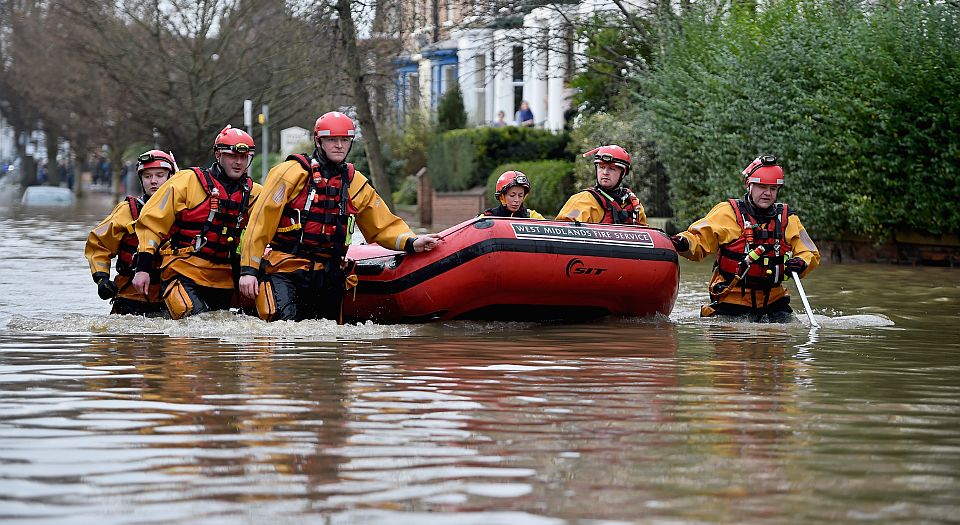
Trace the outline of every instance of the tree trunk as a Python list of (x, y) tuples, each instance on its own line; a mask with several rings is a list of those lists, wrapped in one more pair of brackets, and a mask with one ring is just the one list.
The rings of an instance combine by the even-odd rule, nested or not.
[(354, 95), (358, 118), (366, 145), (366, 151), (372, 179), (379, 195), (389, 208), (393, 209), (391, 184), (385, 172), (385, 164), (375, 119), (372, 113), (368, 92), (364, 80), (365, 65), (357, 47), (356, 30), (350, 8), (351, 0), (337, 0), (337, 9), (341, 23), (340, 32), (346, 57), (346, 68), (349, 74)]
[(61, 182), (60, 177), (60, 171), (57, 162), (57, 156), (58, 150), (57, 137), (55, 133), (48, 129), (45, 130), (46, 142), (46, 156), (47, 162), (46, 167), (48, 184), (52, 186), (59, 186)]
[(113, 144), (111, 144), (108, 156), (110, 167), (112, 183), (112, 192), (115, 201), (125, 196), (124, 191), (121, 166), (122, 164), (122, 151)]

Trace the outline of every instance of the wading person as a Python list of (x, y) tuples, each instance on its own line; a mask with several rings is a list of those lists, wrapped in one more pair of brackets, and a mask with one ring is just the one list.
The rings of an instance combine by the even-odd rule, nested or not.
[(587, 223), (626, 224), (646, 225), (646, 215), (643, 207), (633, 192), (622, 184), (630, 169), (631, 157), (622, 147), (615, 145), (606, 145), (583, 154), (583, 157), (593, 157), (595, 168), (596, 185), (575, 194), (568, 199), (556, 217), (557, 221), (575, 221)]
[(390, 211), (365, 176), (345, 161), (354, 141), (355, 127), (351, 118), (339, 112), (328, 112), (315, 122), (314, 135), (315, 149), (312, 155), (292, 155), (285, 161), (272, 168), (265, 182), (264, 197), (251, 210), (250, 222), (241, 247), (240, 291), (246, 299), (255, 299), (258, 315), (266, 321), (328, 318), (341, 322), (342, 303), (352, 266), (345, 258), (355, 224), (359, 227), (365, 239), (390, 249), (411, 253), (432, 250), (440, 241), (436, 235), (416, 236), (404, 221)]
[(172, 318), (177, 319), (207, 311), (231, 308), (239, 266), (237, 249), (241, 233), (246, 223), (250, 206), (255, 202), (262, 188), (251, 180), (247, 172), (254, 155), (255, 141), (245, 132), (227, 125), (217, 136), (213, 146), (215, 162), (210, 168), (194, 167), (177, 172), (143, 208), (137, 229), (138, 240), (137, 269), (133, 284), (138, 291), (145, 294), (149, 283), (149, 271), (157, 257), (161, 258), (162, 297)]
[[(129, 195), (89, 234), (86, 245), (85, 254), (90, 266), (94, 281), (98, 286), (98, 295), (105, 300), (113, 300), (111, 314), (160, 315), (163, 309), (160, 292), (159, 266), (155, 265), (147, 270), (150, 278), (147, 294), (143, 294), (135, 289), (132, 284), (135, 271), (134, 259), (137, 252), (138, 241), (135, 228), (145, 203), (175, 171), (175, 163), (172, 155), (159, 150), (149, 150), (138, 157), (137, 172), (142, 192), (140, 196)], [(110, 280), (110, 260), (116, 256), (116, 281)]]
[(791, 212), (786, 204), (777, 202), (778, 190), (784, 185), (784, 173), (775, 156), (765, 155), (756, 159), (742, 171), (746, 192), (742, 199), (733, 199), (717, 204), (706, 216), (671, 239), (679, 254), (697, 262), (711, 253), (717, 253), (717, 259), (709, 286), (712, 304), (702, 308), (701, 315), (749, 316), (753, 321), (786, 322), (793, 320), (790, 298), (782, 284), (787, 272), (794, 272), (803, 277), (819, 265), (820, 254), (797, 216)]
[(481, 216), (509, 217), (543, 219), (545, 218), (537, 211), (528, 209), (524, 205), (525, 198), (530, 194), (531, 184), (525, 174), (519, 171), (507, 171), (499, 176), (496, 185), (495, 198), (500, 202), (498, 206), (486, 209)]

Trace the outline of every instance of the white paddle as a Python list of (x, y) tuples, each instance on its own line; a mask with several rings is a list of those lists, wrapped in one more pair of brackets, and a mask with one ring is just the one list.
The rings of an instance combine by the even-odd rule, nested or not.
[(796, 272), (791, 272), (793, 278), (796, 284), (800, 296), (806, 310), (806, 313), (810, 322), (813, 327), (820, 328), (820, 326), (815, 319), (807, 297), (799, 276)]

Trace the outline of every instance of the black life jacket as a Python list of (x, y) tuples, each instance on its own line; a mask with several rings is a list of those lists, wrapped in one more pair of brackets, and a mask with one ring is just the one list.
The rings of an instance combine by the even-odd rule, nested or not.
[(769, 290), (779, 285), (784, 279), (784, 262), (790, 247), (784, 241), (786, 224), (790, 213), (786, 204), (776, 202), (772, 217), (768, 219), (758, 219), (750, 213), (750, 209), (743, 199), (728, 199), (735, 212), (737, 222), (742, 230), (741, 236), (736, 240), (720, 247), (717, 260), (717, 268), (720, 274), (729, 281), (737, 274), (742, 272), (740, 265), (747, 253), (760, 245), (764, 245), (765, 250), (760, 258), (752, 263), (745, 277), (740, 281), (743, 287), (764, 290)]
[(511, 213), (507, 207), (502, 204), (496, 207), (487, 209), (481, 214), (484, 216), (504, 217), (523, 218), (530, 218), (530, 212), (525, 206), (521, 205), (517, 212)]
[(353, 163), (346, 163), (346, 176), (340, 168), (333, 176), (325, 176), (318, 161), (303, 154), (289, 155), (286, 160), (294, 160), (301, 164), (307, 174), (307, 181), (299, 194), (285, 205), (279, 226), (270, 244), (270, 248), (315, 261), (319, 258), (341, 259), (346, 253), (353, 227), (352, 217), (358, 212), (350, 200), (349, 190), (355, 174)]
[(631, 190), (624, 187), (619, 187), (611, 192), (604, 191), (595, 186), (585, 189), (594, 196), (604, 210), (604, 214), (600, 222), (604, 224), (639, 224), (639, 214), (640, 204), (639, 200)]
[(127, 226), (127, 233), (122, 236), (120, 242), (117, 254), (117, 260), (115, 265), (118, 275), (133, 277), (135, 270), (135, 264), (134, 259), (138, 249), (138, 239), (134, 230), (135, 224), (138, 219), (144, 203), (140, 197), (131, 196), (127, 196), (126, 200), (129, 206), (130, 212), (133, 219), (133, 224)]
[(182, 211), (176, 219), (170, 234), (170, 248), (161, 253), (188, 253), (221, 264), (232, 263), (237, 256), (236, 251), (241, 233), (246, 224), (252, 186), (252, 182), (248, 175), (244, 174), (240, 183), (234, 191), (230, 192), (208, 169), (192, 167), (208, 197), (203, 202), (194, 208)]

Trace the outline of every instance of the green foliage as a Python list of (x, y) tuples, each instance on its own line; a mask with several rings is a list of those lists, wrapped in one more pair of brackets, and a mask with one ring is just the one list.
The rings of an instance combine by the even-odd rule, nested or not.
[(815, 235), (837, 238), (850, 234), (883, 238), (900, 226), (935, 234), (960, 231), (960, 209), (947, 203), (960, 202), (960, 126), (956, 121), (960, 106), (960, 11), (946, 4), (909, 2), (876, 6), (872, 11), (839, 10), (828, 5), (786, 0), (759, 11), (736, 11), (728, 18), (715, 18), (693, 11), (680, 22), (676, 37), (667, 39), (658, 67), (642, 85), (647, 94), (645, 106), (660, 156), (671, 177), (673, 204), (680, 220), (687, 223), (699, 218), (719, 200), (744, 193), (740, 170), (760, 153), (778, 154), (786, 172), (786, 185), (780, 199), (790, 203)]
[(490, 206), (496, 206), (497, 202), (494, 196), (496, 189), (496, 183), (500, 175), (505, 171), (516, 170), (523, 172), (529, 179), (531, 186), (531, 191), (524, 204), (529, 209), (538, 211), (546, 218), (553, 218), (560, 209), (572, 192), (573, 182), (573, 162), (566, 160), (544, 160), (542, 161), (511, 162), (500, 165), (493, 169), (487, 180), (487, 198)]
[(397, 190), (393, 191), (393, 202), (397, 205), (415, 205), (417, 202), (417, 179), (414, 175), (409, 175), (403, 179)]
[[(254, 157), (253, 161), (248, 172), (252, 180), (259, 183), (263, 183), (262, 163), (264, 158), (262, 154), (258, 153)], [(280, 156), (279, 152), (270, 152), (267, 156), (267, 169), (268, 171), (278, 164), (285, 160), (285, 159)], [(180, 164), (180, 168), (185, 168), (184, 164)]]
[(439, 191), (455, 191), (467, 189), (476, 185), (476, 176), (478, 160), (475, 128), (468, 130), (456, 130), (448, 132), (434, 138), (429, 147), (427, 160), (429, 177), (434, 188)]
[[(578, 39), (588, 41), (584, 52), (586, 59), (585, 68), (573, 78), (570, 84), (576, 91), (573, 101), (575, 107), (579, 107), (585, 112), (589, 113), (606, 111), (623, 106), (624, 93), (631, 93), (638, 71), (646, 68), (652, 59), (653, 53), (648, 41), (633, 28), (627, 27), (611, 27), (608, 18), (612, 16), (610, 12), (604, 12), (603, 16), (596, 17), (577, 29)], [(635, 19), (648, 30), (650, 24), (643, 19)]]
[(403, 128), (398, 132), (392, 133), (386, 137), (386, 141), (394, 152), (397, 159), (405, 161), (404, 170), (405, 175), (414, 175), (427, 165), (427, 149), (432, 140), (434, 133), (434, 129), (427, 114), (421, 111), (414, 111), (407, 115)]
[(464, 107), (463, 98), (459, 86), (455, 85), (444, 93), (439, 102), (437, 110), (437, 127), (436, 129), (438, 133), (458, 129), (462, 129), (466, 126), (467, 116)]
[(568, 159), (570, 155), (564, 152), (569, 138), (566, 134), (556, 134), (542, 129), (509, 126), (501, 128), (478, 128), (449, 131), (435, 137), (428, 150), (428, 167), (432, 185), (439, 191), (458, 191), (485, 184), (489, 175), (495, 166), (503, 162), (514, 161), (557, 159)]
[[(390, 144), (384, 143), (382, 152), (384, 159), (384, 165), (386, 174), (389, 179), (391, 187), (398, 187), (406, 176), (405, 169), (405, 160), (394, 157)], [(373, 184), (369, 167), (369, 163), (366, 153), (365, 144), (361, 142), (355, 142), (352, 147), (346, 160), (354, 164), (355, 169), (363, 174), (369, 179), (371, 184)]]
[(619, 114), (597, 113), (586, 116), (580, 124), (572, 132), (568, 150), (577, 156), (574, 179), (576, 188), (586, 188), (596, 184), (595, 168), (592, 159), (582, 158), (582, 153), (589, 151), (601, 145), (617, 144), (627, 150), (631, 157), (631, 172), (622, 183), (633, 190), (643, 204), (649, 216), (671, 217), (673, 213), (670, 206), (669, 191), (669, 182), (664, 169), (658, 158), (655, 145), (650, 138), (654, 133), (647, 119), (643, 118), (643, 112), (636, 107)]

